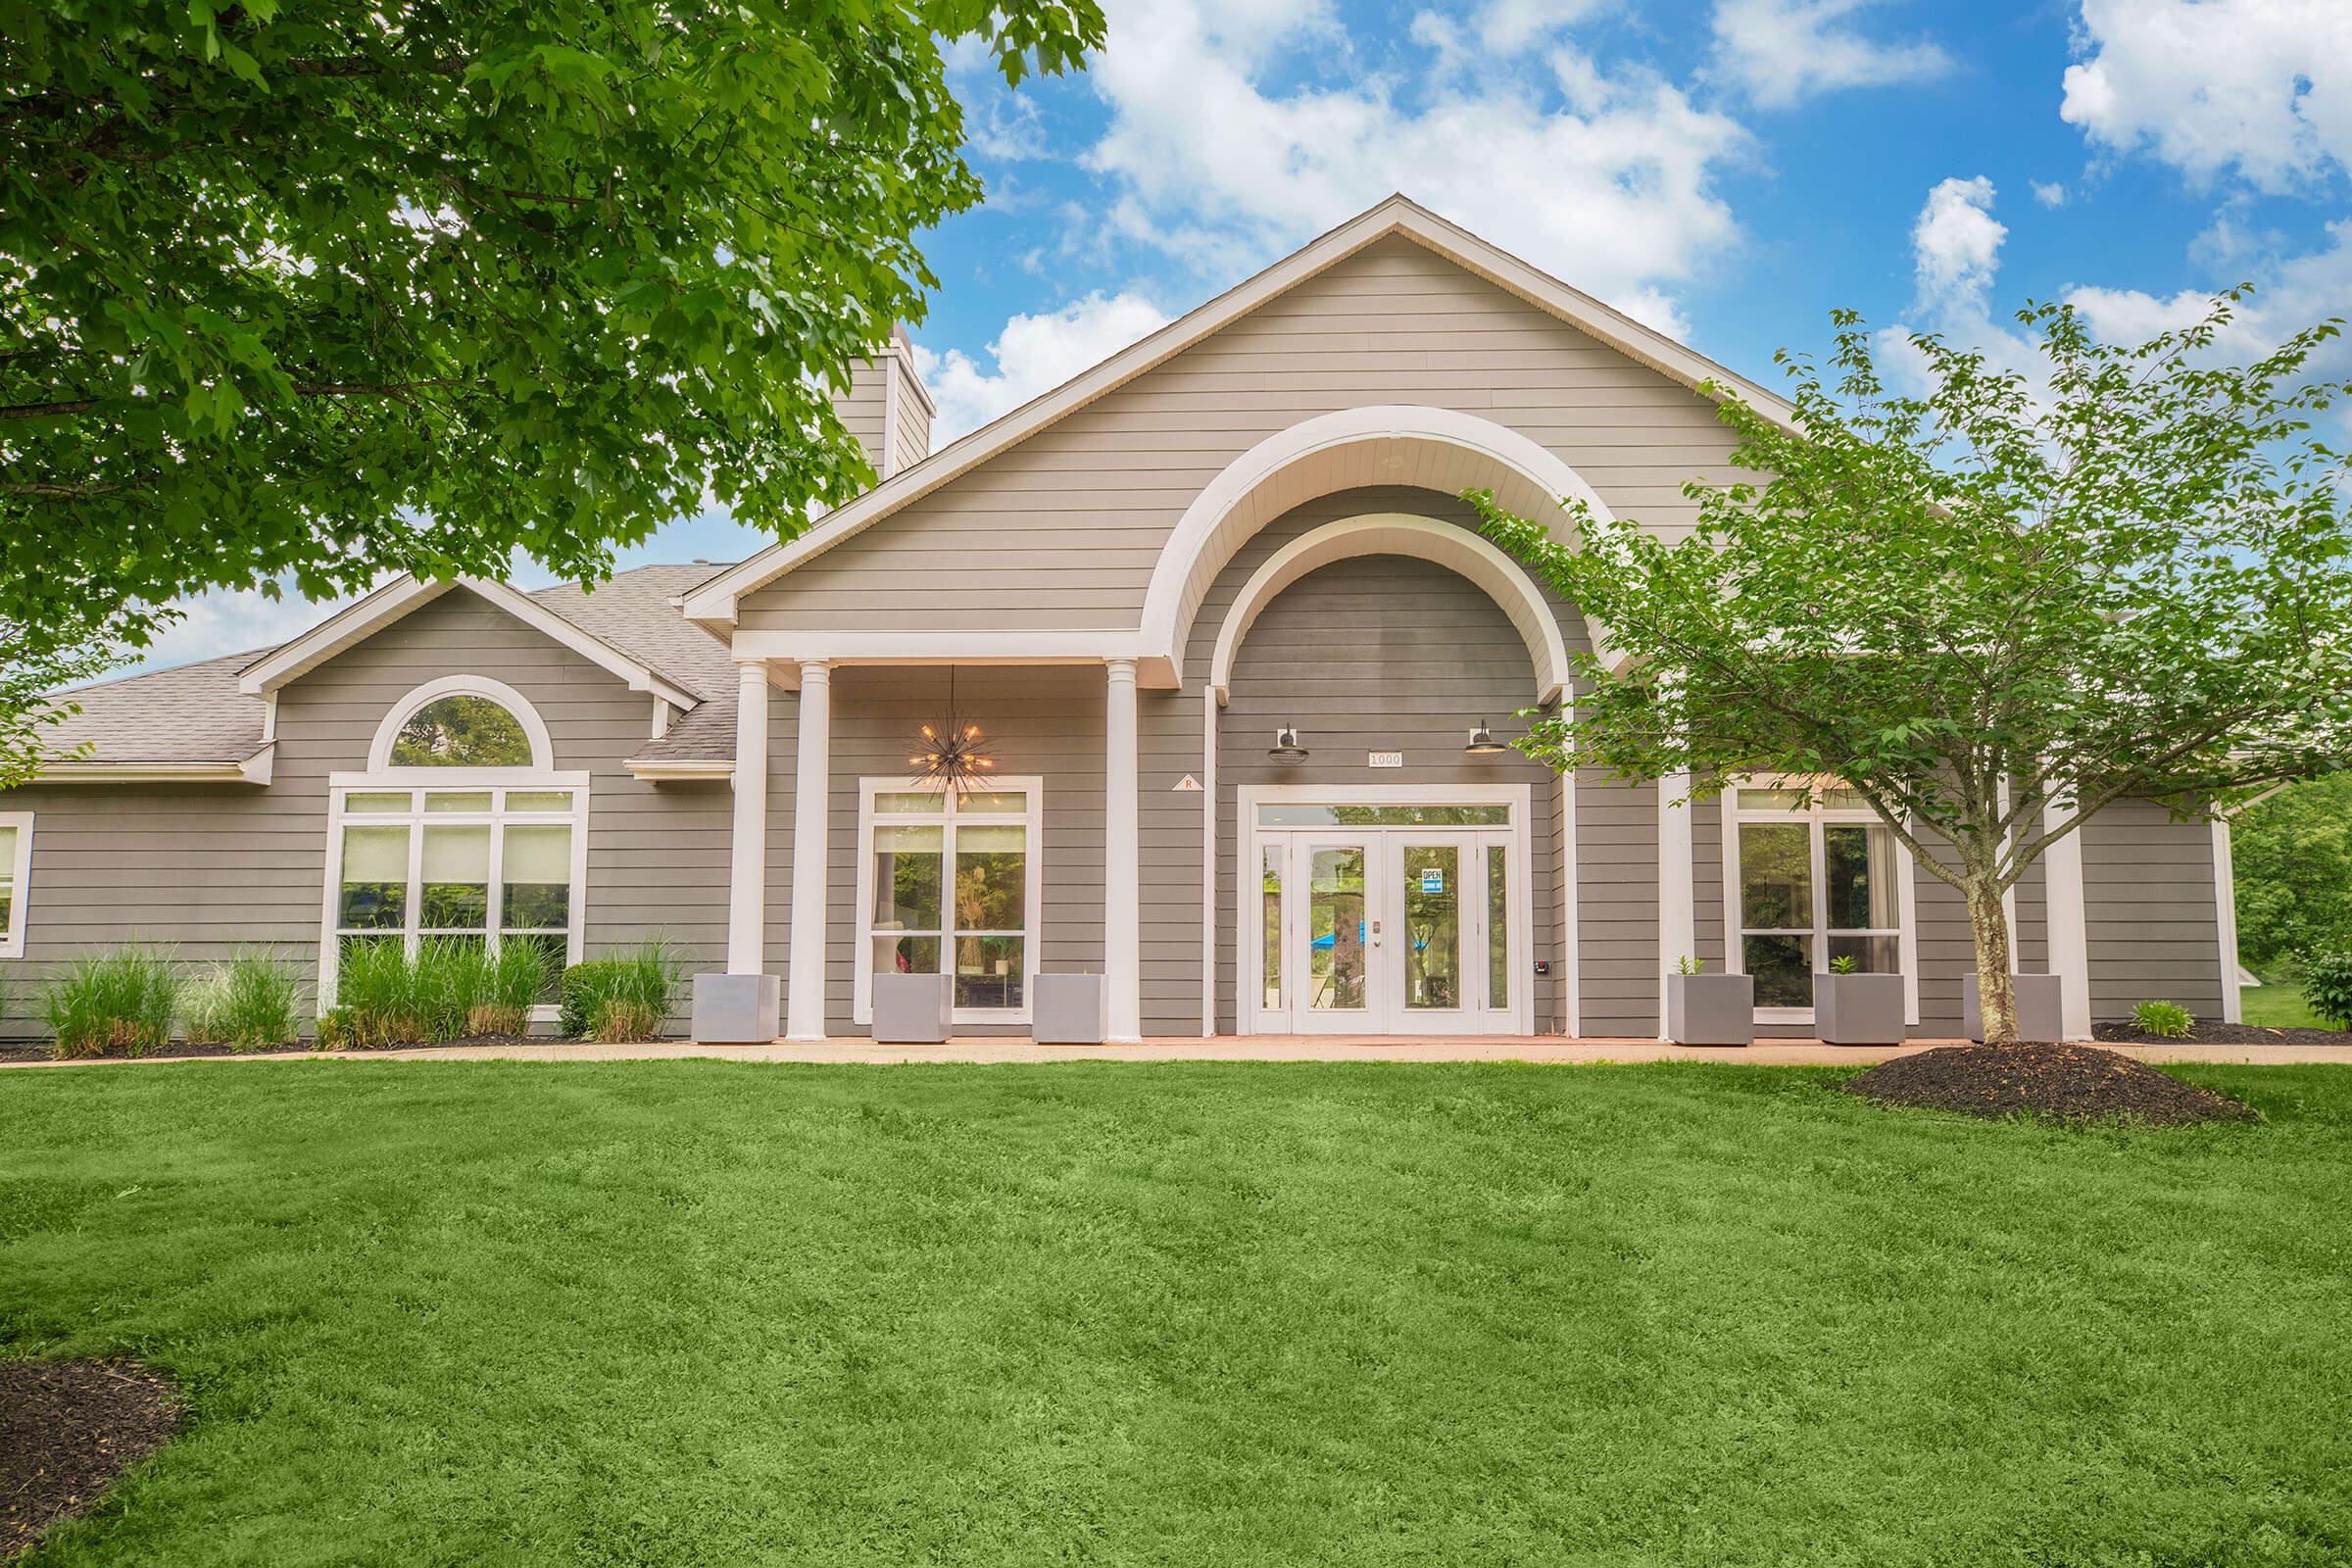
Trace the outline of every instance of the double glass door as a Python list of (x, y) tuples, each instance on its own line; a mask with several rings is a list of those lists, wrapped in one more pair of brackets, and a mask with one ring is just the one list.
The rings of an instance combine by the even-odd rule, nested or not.
[(1416, 827), (1261, 833), (1258, 839), (1256, 1027), (1269, 1032), (1370, 1034), (1524, 1033), (1515, 954), (1524, 950), (1516, 846), (1510, 830), (1454, 830)]

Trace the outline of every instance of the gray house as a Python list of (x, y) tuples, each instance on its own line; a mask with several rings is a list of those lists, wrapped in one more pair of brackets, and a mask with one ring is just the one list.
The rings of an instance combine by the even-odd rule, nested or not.
[[(1769, 779), (1689, 806), (1681, 782), (1561, 778), (1506, 748), (1520, 710), (1569, 698), (1570, 661), (1594, 635), (1583, 616), (1475, 532), (1458, 493), (1482, 485), (1528, 514), (1567, 495), (1670, 533), (1690, 523), (1687, 476), (1728, 477), (1729, 437), (1699, 386), (1714, 380), (1772, 410), (1773, 395), (1400, 198), (1388, 201), (1083, 375), (935, 453), (929, 402), (902, 342), (865, 369), (840, 405), (881, 482), (793, 541), (737, 564), (645, 566), (596, 588), (521, 592), (492, 581), (395, 582), (282, 647), (88, 687), (62, 739), (90, 749), (0, 800), (0, 982), (18, 1034), (43, 964), (138, 937), (197, 958), (269, 944), (314, 964), (326, 995), (345, 940), (465, 931), (581, 956), (661, 934), (708, 970), (781, 977), (783, 1031), (799, 1038), (865, 1033), (876, 974), (948, 974), (959, 1033), (1025, 1032), (1040, 974), (1100, 974), (1111, 1038), (1314, 1033), (1658, 1035), (1663, 978), (1683, 956), (1755, 974), (1768, 1029), (1810, 1033), (1813, 976), (1841, 955), (1905, 975), (1914, 1032), (1952, 1035), (1972, 956), (1959, 902), (1831, 790), (1794, 814)], [(2061, 845), (2014, 895), (2021, 969), (2061, 974), (2070, 1034), (2157, 995), (2208, 1015), (2233, 1015), (2234, 940), (2227, 834), (2143, 806), (2112, 810)], [(957, 796), (910, 778), (921, 726), (952, 718), (988, 750), (989, 787)]]

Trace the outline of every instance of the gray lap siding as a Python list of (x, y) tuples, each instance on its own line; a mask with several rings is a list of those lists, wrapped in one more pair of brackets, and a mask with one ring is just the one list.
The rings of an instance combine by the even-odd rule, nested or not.
[(590, 954), (660, 934), (698, 966), (724, 956), (729, 795), (724, 785), (655, 785), (634, 779), (622, 765), (650, 735), (651, 699), (561, 644), (516, 622), (467, 591), (453, 591), (289, 684), (279, 695), (273, 782), (270, 785), (39, 785), (0, 794), (0, 810), (35, 812), (34, 855), (26, 889), (26, 957), (0, 962), (7, 1003), (0, 1028), (17, 1037), (37, 1033), (40, 981), (62, 959), (137, 940), (170, 944), (184, 960), (216, 959), (254, 947), (274, 947), (314, 973), (323, 908), (329, 774), (366, 768), (368, 748), (388, 709), (418, 684), (446, 675), (486, 674), (520, 690), (547, 722), (558, 767), (591, 774), (585, 937)]

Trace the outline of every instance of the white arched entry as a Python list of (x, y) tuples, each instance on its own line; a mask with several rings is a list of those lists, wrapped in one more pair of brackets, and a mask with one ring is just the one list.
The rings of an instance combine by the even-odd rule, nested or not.
[[(1145, 662), (1181, 677), (1197, 612), (1214, 581), (1244, 542), (1263, 526), (1307, 501), (1346, 490), (1384, 485), (1409, 486), (1450, 494), (1484, 488), (1505, 509), (1530, 517), (1550, 517), (1564, 501), (1579, 502), (1598, 521), (1614, 521), (1613, 514), (1573, 466), (1522, 433), (1461, 411), (1423, 406), (1384, 405), (1339, 411), (1302, 421), (1262, 440), (1229, 464), (1188, 507), (1161, 551), (1147, 589), (1138, 646)], [(1324, 564), (1361, 554), (1401, 554), (1435, 562), (1478, 583), (1501, 607), (1527, 641), (1542, 702), (1565, 696), (1569, 660), (1558, 624), (1523, 567), (1482, 535), (1426, 518), (1377, 514), (1323, 526), (1284, 547), (1245, 586), (1212, 655), (1203, 709), (1202, 1033), (1214, 1033), (1218, 962), (1216, 889), (1220, 830), (1216, 771), (1218, 712), (1236, 653), (1254, 616), (1285, 587)], [(1572, 776), (1556, 784), (1563, 870), (1556, 887), (1567, 1030), (1581, 1029)], [(1607, 658), (1605, 631), (1586, 617), (1591, 646)], [(1572, 539), (1572, 520), (1562, 512), (1556, 531)]]
[(1481, 588), (1502, 610), (1526, 643), (1535, 673), (1535, 703), (1550, 703), (1566, 686), (1569, 672), (1568, 652), (1550, 608), (1524, 570), (1490, 540), (1449, 523), (1401, 514), (1370, 514), (1324, 524), (1284, 545), (1255, 571), (1241, 590), (1220, 630), (1207, 676), (1211, 693), (1220, 705), (1227, 701), (1232, 665), (1244, 638), (1264, 608), (1284, 590), (1315, 569), (1342, 560), (1370, 555), (1393, 555), (1418, 559), (1448, 568)]
[[(1180, 671), (1196, 614), (1210, 586), (1241, 545), (1267, 523), (1306, 501), (1347, 489), (1383, 485), (1405, 485), (1451, 494), (1483, 487), (1505, 508), (1530, 518), (1553, 515), (1564, 500), (1580, 502), (1600, 521), (1614, 516), (1577, 470), (1531, 438), (1488, 419), (1455, 410), (1410, 405), (1383, 405), (1345, 410), (1313, 417), (1269, 436), (1230, 463), (1190, 505), (1165, 543), (1148, 585), (1139, 630), (1143, 657)], [(1587, 621), (1594, 649), (1606, 647), (1601, 629)]]

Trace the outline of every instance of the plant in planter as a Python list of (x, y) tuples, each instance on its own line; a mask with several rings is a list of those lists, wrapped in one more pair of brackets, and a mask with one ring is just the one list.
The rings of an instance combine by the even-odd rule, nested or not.
[(1748, 1046), (1754, 1040), (1754, 980), (1746, 974), (1704, 973), (1701, 961), (1686, 956), (1678, 959), (1675, 973), (1667, 977), (1667, 1034), (1674, 1043), (1690, 1046)]
[(1832, 958), (1829, 972), (1816, 977), (1816, 1027), (1820, 1040), (1829, 1045), (1877, 1045), (1900, 1043), (1906, 1036), (1907, 1012), (1904, 976), (1899, 973), (1863, 973), (1856, 958), (1849, 955)]

